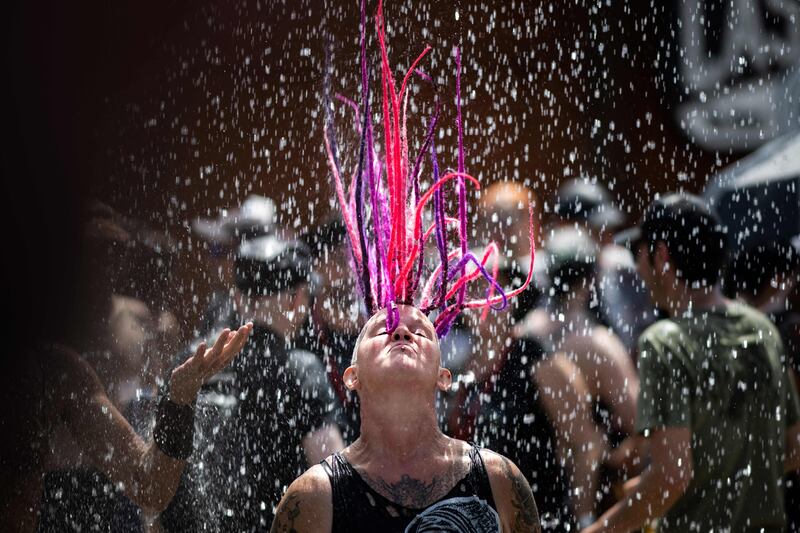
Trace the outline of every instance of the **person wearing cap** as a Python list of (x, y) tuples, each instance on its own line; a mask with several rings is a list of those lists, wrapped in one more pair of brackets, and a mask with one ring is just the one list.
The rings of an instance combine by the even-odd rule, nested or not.
[(637, 530), (651, 519), (658, 519), (658, 531), (785, 531), (782, 479), (785, 472), (800, 468), (800, 403), (783, 362), (784, 348), (777, 330), (763, 314), (748, 306), (724, 298), (718, 281), (726, 255), (726, 236), (716, 216), (700, 198), (687, 194), (671, 194), (656, 200), (645, 212), (639, 226), (626, 233), (626, 240), (636, 255), (638, 268), (654, 302), (670, 316), (649, 327), (639, 339), (641, 384), (638, 402), (636, 428), (646, 439), (650, 462), (642, 474), (629, 483), (625, 497), (584, 532)]
[(614, 232), (621, 227), (625, 219), (624, 215), (614, 204), (607, 188), (597, 178), (582, 177), (567, 180), (559, 186), (556, 194), (554, 210), (560, 219), (572, 223), (576, 222), (585, 227), (591, 232), (594, 239), (602, 245), (612, 244)]
[[(584, 228), (559, 227), (550, 231), (544, 247), (547, 274), (550, 279), (550, 287), (541, 305), (526, 316), (524, 321), (516, 326), (518, 337), (534, 339), (542, 345), (545, 355), (532, 377), (540, 383), (547, 384), (554, 379), (568, 388), (567, 392), (576, 398), (577, 414), (588, 413), (588, 420), (574, 426), (572, 417), (562, 422), (558, 410), (564, 405), (555, 398), (548, 402), (558, 436), (559, 458), (572, 457), (572, 509), (581, 525), (591, 523), (596, 516), (597, 507), (596, 494), (601, 484), (625, 474), (627, 450), (618, 447), (625, 437), (633, 433), (639, 379), (630, 357), (618, 337), (599, 322), (592, 310), (592, 302), (596, 300), (595, 285), (598, 245)], [(566, 380), (557, 375), (565, 369), (576, 372), (580, 375)]]
[(209, 445), (193, 456), (191, 473), (187, 476), (185, 499), (177, 503), (161, 520), (167, 531), (184, 531), (190, 521), (197, 528), (203, 527), (223, 531), (245, 531), (264, 530), (272, 522), (273, 510), (286, 486), (304, 469), (344, 446), (335, 418), (335, 401), (325, 371), (316, 354), (296, 348), (301, 330), (309, 314), (310, 298), (309, 288), (310, 260), (308, 248), (301, 241), (287, 240), (273, 233), (244, 240), (237, 251), (236, 268), (235, 313), (229, 318), (232, 322), (244, 316), (254, 324), (250, 342), (230, 371), (221, 375), (204, 389), (198, 401), (202, 409), (199, 432), (207, 436)]
[(274, 232), (277, 218), (277, 209), (273, 200), (265, 196), (250, 194), (239, 207), (222, 209), (215, 218), (196, 217), (191, 223), (192, 233), (202, 241), (202, 247), (207, 253), (207, 266), (205, 278), (211, 287), (197, 329), (202, 334), (217, 329), (230, 316), (232, 304), (230, 289), (235, 281), (235, 257), (239, 244), (245, 239)]
[(350, 275), (352, 268), (350, 253), (347, 246), (346, 229), (340, 217), (329, 217), (300, 237), (308, 246), (312, 257), (314, 280), (313, 300), (309, 318), (310, 326), (301, 338), (299, 346), (319, 356), (326, 369), (332, 389), (337, 399), (339, 413), (338, 420), (345, 442), (350, 443), (359, 438), (360, 422), (357, 395), (345, 387), (342, 374), (347, 367), (357, 339), (362, 319), (359, 313), (359, 304), (356, 287)]
[(595, 311), (601, 322), (607, 325), (621, 341), (629, 353), (634, 353), (638, 336), (653, 320), (654, 313), (636, 272), (636, 267), (630, 252), (614, 241), (614, 233), (620, 229), (625, 221), (625, 215), (614, 203), (607, 187), (596, 178), (583, 177), (568, 180), (560, 185), (554, 200), (554, 211), (557, 216), (556, 226), (578, 228), (587, 232), (598, 245), (596, 257), (596, 301)]

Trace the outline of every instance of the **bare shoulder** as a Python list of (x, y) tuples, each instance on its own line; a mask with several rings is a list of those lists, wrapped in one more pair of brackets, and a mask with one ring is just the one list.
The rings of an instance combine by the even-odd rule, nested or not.
[(483, 448), (480, 453), (487, 470), (497, 510), (500, 516), (504, 532), (521, 533), (526, 532), (541, 532), (537, 509), (531, 489), (526, 479), (517, 466), (509, 459), (499, 454)]
[(525, 337), (542, 338), (546, 338), (554, 328), (548, 314), (544, 309), (536, 308), (528, 313), (521, 322), (516, 325), (514, 329), (515, 336), (519, 338)]
[(321, 465), (314, 465), (294, 481), (287, 490), (277, 508), (271, 530), (272, 533), (294, 532), (299, 533), (326, 533), (331, 531), (332, 523), (332, 495), (330, 482), (327, 474)]
[(593, 330), (591, 337), (596, 347), (604, 351), (611, 356), (616, 356), (627, 357), (627, 352), (624, 345), (621, 340), (613, 331), (606, 327), (598, 324)]

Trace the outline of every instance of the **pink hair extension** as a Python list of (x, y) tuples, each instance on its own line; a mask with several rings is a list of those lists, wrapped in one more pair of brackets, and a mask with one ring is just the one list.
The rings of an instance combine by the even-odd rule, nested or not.
[[(500, 311), (510, 299), (526, 289), (531, 282), (534, 251), (533, 238), (533, 210), (530, 211), (531, 266), (524, 284), (508, 291), (497, 284), (500, 251), (495, 242), (489, 243), (480, 259), (468, 250), (467, 181), (480, 190), (480, 182), (465, 170), (461, 89), (461, 49), (455, 47), (456, 83), (457, 170), (440, 176), (434, 142), (441, 104), (438, 91), (432, 77), (421, 70), (420, 66), (434, 50), (427, 44), (405, 70), (398, 90), (387, 50), (383, 0), (379, 0), (374, 18), (380, 70), (375, 86), (381, 95), (374, 95), (382, 117), (373, 125), (370, 107), (370, 65), (368, 61), (366, 0), (361, 0), (360, 40), (361, 50), (361, 103), (336, 93), (335, 98), (354, 110), (356, 130), (360, 133), (358, 164), (347, 191), (342, 182), (342, 172), (338, 166), (336, 141), (332, 114), (328, 114), (323, 134), (328, 165), (331, 169), (333, 189), (341, 210), (352, 252), (352, 257), (360, 291), (369, 315), (386, 308), (387, 331), (393, 331), (399, 320), (398, 303), (417, 305), (425, 312), (437, 312), (434, 322), (438, 335), (445, 335), (460, 312), (467, 308), (482, 308), (482, 317), (491, 309)], [(434, 86), (433, 109), (420, 150), (413, 161), (409, 158), (409, 128), (415, 127), (415, 115), (409, 115), (410, 85), (415, 77)], [(434, 234), (438, 253), (438, 263), (430, 272), (424, 263), (425, 245)], [(444, 195), (453, 189), (445, 185), (455, 180), (457, 214), (447, 215)], [(424, 191), (420, 190), (420, 179), (423, 172), (422, 158), (427, 154), (431, 155), (432, 167), (427, 180), (433, 184)], [(484, 279), (487, 287), (483, 298), (468, 299), (467, 294), (477, 279)], [(456, 249), (448, 250), (447, 229), (453, 225), (459, 233)], [(433, 198), (433, 223), (423, 230), (423, 214)], [(329, 82), (326, 77), (326, 103), (330, 110)], [(492, 260), (491, 273), (486, 269)]]

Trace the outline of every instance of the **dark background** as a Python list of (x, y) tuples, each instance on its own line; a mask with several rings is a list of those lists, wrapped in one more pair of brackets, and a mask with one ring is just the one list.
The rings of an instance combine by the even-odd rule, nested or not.
[[(145, 0), (124, 3), (89, 0), (77, 3), (16, 1), (3, 7), (3, 127), (2, 158), (7, 309), (10, 313), (5, 354), (13, 359), (19, 348), (37, 338), (60, 338), (80, 313), (81, 220), (89, 201), (98, 198), (123, 213), (147, 220), (182, 243), (173, 306), (188, 331), (199, 312), (190, 299), (205, 290), (202, 259), (185, 226), (192, 217), (216, 213), (217, 207), (235, 205), (251, 192), (272, 196), (280, 205), (283, 223), (302, 228), (332, 208), (321, 135), (325, 36), (332, 37), (334, 90), (357, 98), (357, 2), (240, 2)], [(669, 108), (676, 99), (667, 51), (673, 50), (674, 20), (669, 9), (640, 3), (560, 7), (551, 3), (490, 1), (472, 9), (464, 2), (389, 3), (386, 7), (390, 61), (406, 68), (427, 42), (435, 48), (425, 71), (442, 76), (445, 96), (452, 102), (454, 81), (450, 47), (461, 40), (465, 59), (461, 92), (476, 91), (466, 105), (467, 168), (487, 184), (500, 179), (525, 179), (545, 202), (565, 177), (589, 173), (611, 184), (616, 199), (633, 220), (655, 193), (681, 188), (699, 192), (710, 175), (742, 154), (707, 152), (689, 142), (674, 122)], [(440, 142), (454, 167), (452, 134)], [(454, 130), (452, 110), (441, 117)], [(417, 95), (421, 105), (427, 96), (423, 88)]]

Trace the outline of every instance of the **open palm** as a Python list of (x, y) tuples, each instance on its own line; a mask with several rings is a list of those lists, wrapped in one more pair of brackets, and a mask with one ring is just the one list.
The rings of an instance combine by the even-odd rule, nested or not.
[(207, 343), (203, 342), (199, 345), (194, 355), (190, 357), (182, 364), (173, 370), (170, 380), (170, 398), (174, 403), (186, 405), (194, 402), (203, 384), (211, 377), (227, 366), (242, 349), (253, 329), (253, 323), (247, 323), (234, 332), (227, 328), (223, 330), (212, 347), (207, 350)]

